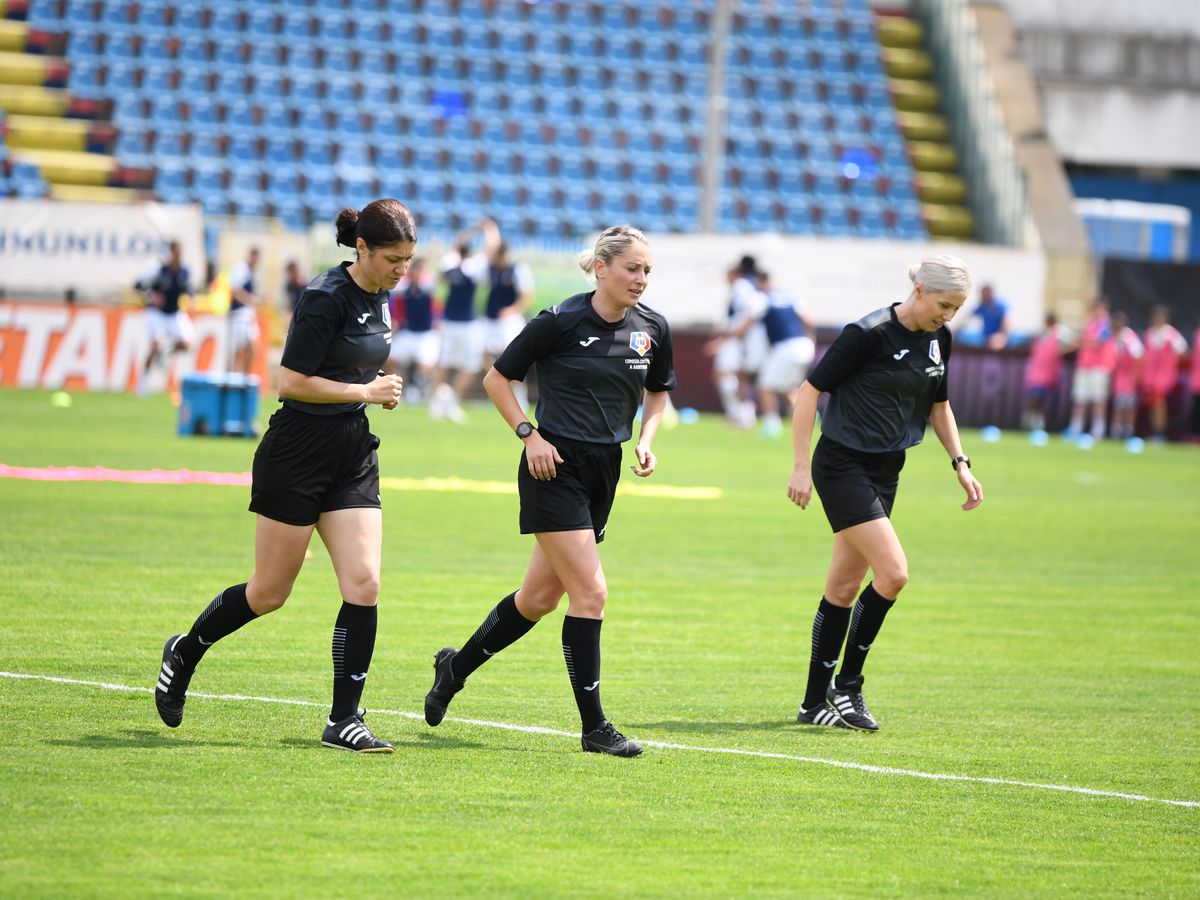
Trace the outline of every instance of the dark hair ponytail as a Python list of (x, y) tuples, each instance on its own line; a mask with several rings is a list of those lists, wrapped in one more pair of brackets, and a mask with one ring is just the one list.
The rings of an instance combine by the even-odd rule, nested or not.
[(336, 238), (339, 245), (357, 248), (357, 238), (361, 237), (369, 249), (404, 242), (415, 242), (417, 238), (415, 220), (405, 205), (396, 199), (384, 198), (373, 201), (360, 211), (350, 208), (342, 209), (336, 220)]

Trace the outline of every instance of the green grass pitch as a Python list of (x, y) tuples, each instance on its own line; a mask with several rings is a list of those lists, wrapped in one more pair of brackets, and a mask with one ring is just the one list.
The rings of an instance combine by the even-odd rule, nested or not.
[[(604, 706), (620, 729), (652, 745), (632, 762), (581, 753), (555, 614), (477, 673), (436, 730), (418, 719), (435, 649), (463, 641), (497, 600), (519, 584), (532, 542), (517, 533), (515, 494), (385, 489), (384, 575), (378, 644), (364, 698), (374, 730), (397, 743), (396, 755), (359, 757), (318, 746), (330, 688), (330, 634), (339, 601), (332, 569), (318, 542), (285, 609), (221, 642), (196, 675), (182, 728), (161, 726), (150, 696), (165, 636), (185, 629), (217, 590), (250, 574), (253, 527), (246, 487), (0, 480), (0, 896), (947, 896), (1195, 896), (1200, 893), (1200, 454), (1195, 447), (1149, 447), (1139, 456), (1107, 443), (1085, 452), (1057, 440), (1040, 449), (1009, 432), (996, 444), (963, 436), (988, 497), (980, 511), (962, 513), (960, 491), (934, 438), (910, 453), (894, 518), (909, 555), (911, 580), (867, 661), (866, 695), (884, 730), (876, 735), (805, 730), (794, 722), (832, 538), (818, 504), (802, 513), (785, 499), (791, 447), (707, 418), (659, 435), (657, 485), (720, 488), (720, 499), (619, 496), (602, 551), (611, 590), (603, 643)], [(0, 463), (11, 465), (248, 471), (254, 441), (174, 436), (175, 413), (165, 399), (77, 394), (70, 408), (54, 407), (47, 392), (0, 393)], [(519, 447), (492, 409), (473, 406), (466, 427), (430, 422), (422, 410), (372, 411), (384, 476), (513, 482)]]

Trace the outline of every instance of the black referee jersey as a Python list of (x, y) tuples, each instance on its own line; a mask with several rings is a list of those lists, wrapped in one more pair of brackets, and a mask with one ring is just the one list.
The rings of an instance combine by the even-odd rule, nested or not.
[[(281, 360), (282, 366), (307, 376), (316, 376), (348, 384), (366, 384), (374, 380), (388, 357), (392, 338), (387, 290), (369, 293), (359, 288), (347, 271), (351, 263), (347, 261), (322, 273), (313, 279), (302, 294), (289, 328)], [(365, 408), (365, 403), (311, 403), (284, 397), (284, 406), (311, 414), (327, 416)]]
[(572, 440), (600, 444), (620, 444), (632, 437), (632, 423), (645, 389), (658, 393), (676, 387), (669, 325), (663, 316), (640, 303), (627, 311), (621, 322), (607, 322), (592, 308), (593, 291), (571, 297), (533, 318), (493, 363), (496, 370), (510, 380), (523, 381), (533, 364), (537, 364), (539, 397), (536, 414), (540, 428), (553, 435)]
[(894, 304), (847, 325), (806, 379), (816, 389), (831, 394), (821, 421), (822, 435), (840, 444), (862, 452), (881, 453), (904, 449), (922, 442), (933, 403), (948, 400), (947, 369), (951, 353), (951, 332), (944, 325), (935, 332), (910, 331), (898, 321)]

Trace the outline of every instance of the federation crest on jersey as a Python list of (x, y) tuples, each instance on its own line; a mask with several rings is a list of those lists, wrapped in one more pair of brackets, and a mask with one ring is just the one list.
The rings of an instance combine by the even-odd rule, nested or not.
[(389, 303), (385, 301), (381, 306), (381, 317), (385, 325), (387, 325), (389, 329), (391, 328), (390, 307)]
[(651, 340), (648, 333), (640, 331), (631, 332), (629, 345), (639, 356), (643, 356), (651, 349)]
[(941, 365), (942, 359), (940, 345), (937, 339), (930, 340), (929, 357), (934, 365)]

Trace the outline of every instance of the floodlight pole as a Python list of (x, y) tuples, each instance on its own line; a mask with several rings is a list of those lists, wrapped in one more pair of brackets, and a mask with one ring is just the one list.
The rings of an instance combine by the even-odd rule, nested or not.
[(724, 87), (725, 75), (726, 41), (732, 14), (733, 0), (717, 0), (712, 20), (711, 31), (706, 127), (702, 167), (702, 191), (700, 209), (700, 232), (713, 234), (716, 230), (719, 199), (723, 167), (725, 122), (728, 103)]

